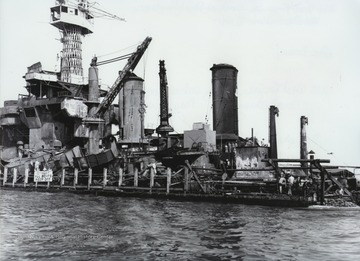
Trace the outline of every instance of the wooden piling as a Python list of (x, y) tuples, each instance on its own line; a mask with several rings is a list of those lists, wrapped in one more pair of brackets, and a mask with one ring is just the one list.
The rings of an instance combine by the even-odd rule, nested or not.
[(8, 173), (8, 167), (5, 166), (4, 169), (3, 184), (4, 187), (7, 181)]
[(90, 190), (92, 182), (92, 168), (89, 168), (88, 171), (88, 188), (86, 189)]
[(320, 204), (323, 205), (324, 205), (324, 201), (325, 187), (325, 174), (322, 170), (320, 173), (321, 178), (320, 191)]
[(24, 185), (24, 187), (26, 187), (28, 183), (29, 172), (29, 168), (27, 166), (25, 169)]
[(119, 170), (119, 174), (118, 187), (121, 187), (122, 186), (123, 178), (123, 170), (120, 166)]
[(14, 168), (13, 171), (13, 176), (12, 187), (15, 187), (15, 185), (17, 178), (17, 168)]
[(150, 193), (152, 193), (152, 189), (154, 185), (154, 175), (155, 177), (154, 168), (152, 167), (150, 167)]
[(138, 169), (137, 166), (134, 170), (134, 187), (138, 187)]
[(75, 190), (76, 188), (77, 183), (78, 185), (78, 170), (76, 167), (74, 170), (74, 176), (73, 183)]
[(47, 184), (47, 189), (51, 188), (50, 187), (50, 181), (48, 181)]
[(106, 187), (107, 183), (107, 168), (104, 168), (103, 171), (103, 189)]
[(228, 177), (227, 173), (225, 171), (222, 175), (222, 190), (226, 189), (225, 188), (225, 182)]
[(189, 169), (186, 167), (184, 167), (184, 194), (188, 193), (189, 189)]
[(171, 168), (167, 168), (167, 183), (166, 190), (166, 194), (169, 194), (170, 190), (171, 180), (171, 175), (172, 171)]
[(60, 186), (61, 188), (64, 184), (65, 180), (65, 177), (66, 171), (63, 167), (61, 177)]

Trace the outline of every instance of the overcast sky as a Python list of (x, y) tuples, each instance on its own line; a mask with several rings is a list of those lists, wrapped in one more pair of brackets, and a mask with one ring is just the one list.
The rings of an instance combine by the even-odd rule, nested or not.
[[(95, 33), (83, 38), (83, 65), (85, 73), (94, 54), (102, 60), (134, 51), (137, 45), (150, 35), (153, 39), (144, 58), (135, 71), (138, 76), (145, 78), (146, 103), (148, 107), (146, 114), (146, 126), (156, 128), (159, 124), (159, 60), (164, 58), (168, 76), (170, 107), (173, 116), (169, 122), (179, 133), (192, 128), (192, 122), (204, 122), (207, 115), (212, 125), (211, 96), (211, 68), (213, 64), (226, 63), (233, 65), (238, 69), (239, 130), (241, 137), (249, 137), (253, 127), (255, 136), (268, 142), (268, 110), (271, 104), (280, 109), (277, 125), (279, 158), (299, 158), (300, 128), (300, 118), (303, 114), (309, 118), (308, 133), (308, 149), (315, 151), (317, 158), (329, 158), (333, 164), (360, 166), (360, 10), (360, 0), (262, 0), (177, 0), (97, 0), (96, 7), (125, 18), (127, 22), (101, 18), (95, 19)], [(45, 69), (55, 70), (57, 62), (56, 58), (62, 47), (59, 41), (60, 35), (57, 29), (49, 25), (50, 15), (49, 8), (56, 2), (51, 0), (24, 1), (0, 0), (0, 101), (2, 106), (4, 100), (17, 99), (17, 93), (25, 93), (23, 76), (30, 65), (40, 61)], [(124, 64), (120, 62), (98, 67), (103, 88), (112, 85)]]

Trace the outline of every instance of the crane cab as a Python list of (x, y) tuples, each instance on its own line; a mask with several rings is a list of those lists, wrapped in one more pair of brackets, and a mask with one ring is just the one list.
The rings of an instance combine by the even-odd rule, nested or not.
[(55, 6), (50, 8), (51, 12), (51, 20), (50, 24), (56, 27), (60, 30), (64, 30), (67, 26), (72, 25), (81, 28), (81, 34), (84, 35), (89, 34), (93, 32), (93, 21), (94, 17), (89, 11), (88, 6), (88, 1), (84, 0), (77, 0), (75, 4), (66, 0), (57, 0)]

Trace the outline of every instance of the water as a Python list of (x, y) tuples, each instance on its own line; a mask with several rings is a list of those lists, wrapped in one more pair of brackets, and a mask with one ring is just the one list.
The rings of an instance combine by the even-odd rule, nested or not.
[(7, 260), (360, 260), (360, 210), (314, 210), (197, 202), (183, 202), (163, 200), (131, 198), (99, 197), (66, 193), (50, 193), (11, 191), (0, 190), (0, 260)]

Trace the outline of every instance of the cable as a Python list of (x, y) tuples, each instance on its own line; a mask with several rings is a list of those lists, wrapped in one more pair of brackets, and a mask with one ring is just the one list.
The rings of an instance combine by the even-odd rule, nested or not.
[[(78, 9), (78, 7), (80, 10), (81, 11), (86, 12), (90, 12), (93, 14), (97, 14), (96, 13), (102, 16), (106, 16), (110, 18), (115, 19), (126, 22), (126, 19), (119, 17), (104, 10), (94, 7), (95, 4), (99, 4), (96, 2), (95, 2), (91, 4), (89, 2), (88, 8), (83, 8), (83, 7), (79, 8), (79, 2), (74, 2), (70, 0), (68, 0), (66, 5), (63, 6), (67, 6), (71, 8)], [(98, 11), (90, 10), (90, 9), (94, 9)]]
[(145, 86), (146, 80), (145, 82), (146, 78), (146, 70), (147, 64), (148, 52), (150, 51), (146, 50), (143, 57), (143, 78), (144, 82), (143, 87), (145, 92), (145, 90), (146, 84)]
[(100, 9), (93, 6), (90, 8), (92, 8), (99, 11), (99, 12), (103, 12), (104, 14), (105, 15), (114, 19), (117, 19), (121, 21), (127, 21), (123, 18), (121, 18), (117, 16), (106, 11)]
[(129, 54), (121, 56), (106, 60), (98, 62), (97, 63), (98, 67), (99, 66), (110, 63), (119, 61), (124, 60), (129, 58), (134, 54), (132, 53), (130, 54)]
[[(313, 140), (308, 136), (307, 137), (308, 139), (315, 144), (325, 152), (328, 154), (330, 152), (324, 148), (319, 144)], [(339, 160), (331, 151), (332, 154), (330, 154), (340, 162), (340, 158)], [(344, 166), (345, 165), (349, 165), (347, 164), (343, 161), (342, 160)]]
[(318, 146), (320, 147), (318, 148), (321, 148), (324, 152), (328, 153), (328, 150), (327, 150), (313, 140), (308, 136), (307, 137), (308, 139)]
[(97, 63), (97, 65), (100, 65), (113, 62), (123, 60), (128, 58), (132, 55), (125, 55), (127, 56), (122, 56), (106, 60), (102, 61)]
[(129, 46), (125, 48), (111, 52), (106, 54), (96, 56), (98, 57), (96, 58), (99, 58), (111, 55), (115, 53), (123, 52), (124, 51), (129, 49), (133, 50), (135, 46), (138, 46), (138, 44), (134, 44), (134, 45)]

